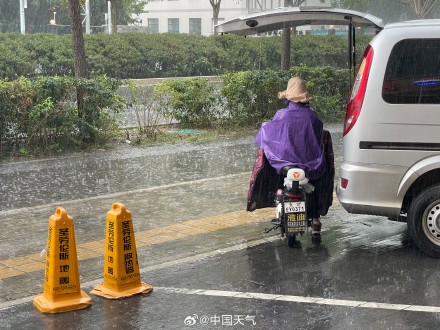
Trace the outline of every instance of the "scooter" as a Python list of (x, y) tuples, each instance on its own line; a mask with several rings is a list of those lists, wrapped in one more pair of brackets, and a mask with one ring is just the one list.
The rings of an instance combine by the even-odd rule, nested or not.
[[(295, 247), (297, 235), (303, 235), (311, 225), (312, 221), (307, 217), (307, 194), (313, 192), (314, 186), (310, 183), (303, 170), (294, 166), (287, 166), (282, 169), (281, 173), (284, 177), (283, 188), (277, 190), (275, 198), (276, 210), (276, 218), (271, 221), (274, 228), (266, 229), (266, 233), (278, 228), (280, 228), (282, 237), (286, 236), (288, 246)], [(312, 235), (312, 242), (318, 245), (321, 241), (321, 235)]]

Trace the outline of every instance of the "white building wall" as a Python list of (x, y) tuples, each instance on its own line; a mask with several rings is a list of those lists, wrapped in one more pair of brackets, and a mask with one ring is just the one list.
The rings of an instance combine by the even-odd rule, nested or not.
[[(209, 0), (150, 0), (145, 9), (146, 12), (140, 15), (143, 26), (148, 26), (148, 18), (158, 19), (159, 27), (159, 33), (164, 33), (168, 32), (168, 18), (179, 18), (179, 33), (189, 33), (189, 22), (190, 18), (201, 18), (201, 35), (211, 35), (213, 32), (213, 18), (212, 8)], [(223, 21), (229, 20), (249, 13), (262, 11), (280, 7), (284, 5), (284, 0), (222, 0), (219, 15), (219, 23)], [(323, 6), (319, 0), (306, 0), (303, 6)]]

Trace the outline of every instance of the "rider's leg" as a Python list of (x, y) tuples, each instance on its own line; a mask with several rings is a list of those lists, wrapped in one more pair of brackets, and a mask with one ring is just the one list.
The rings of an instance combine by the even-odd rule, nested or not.
[(307, 207), (308, 215), (309, 219), (312, 219), (311, 224), (312, 231), (311, 236), (312, 234), (312, 239), (319, 239), (321, 230), (320, 214), (319, 199), (319, 192), (317, 188), (319, 184), (318, 180), (311, 180), (312, 185), (314, 185), (315, 189), (312, 193), (308, 195), (307, 203)]
[(312, 230), (312, 235), (316, 235), (320, 233), (321, 231), (321, 223), (319, 218), (313, 218), (312, 221), (312, 226), (311, 224)]

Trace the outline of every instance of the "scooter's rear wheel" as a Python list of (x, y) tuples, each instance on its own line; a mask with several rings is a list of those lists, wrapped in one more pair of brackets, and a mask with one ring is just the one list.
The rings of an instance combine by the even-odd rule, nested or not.
[(312, 234), (311, 239), (312, 237), (312, 243), (315, 244), (320, 244), (321, 242), (321, 234), (319, 233), (315, 234)]
[(296, 242), (296, 235), (293, 233), (287, 235), (287, 242), (289, 247), (294, 247)]

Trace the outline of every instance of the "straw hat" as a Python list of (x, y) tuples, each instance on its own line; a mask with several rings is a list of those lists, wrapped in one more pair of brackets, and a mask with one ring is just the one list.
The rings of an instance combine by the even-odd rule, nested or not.
[(306, 89), (305, 82), (304, 80), (298, 77), (294, 77), (289, 79), (286, 90), (278, 93), (278, 98), (282, 99), (286, 99), (295, 102), (299, 102), (306, 103), (310, 101), (312, 97)]

